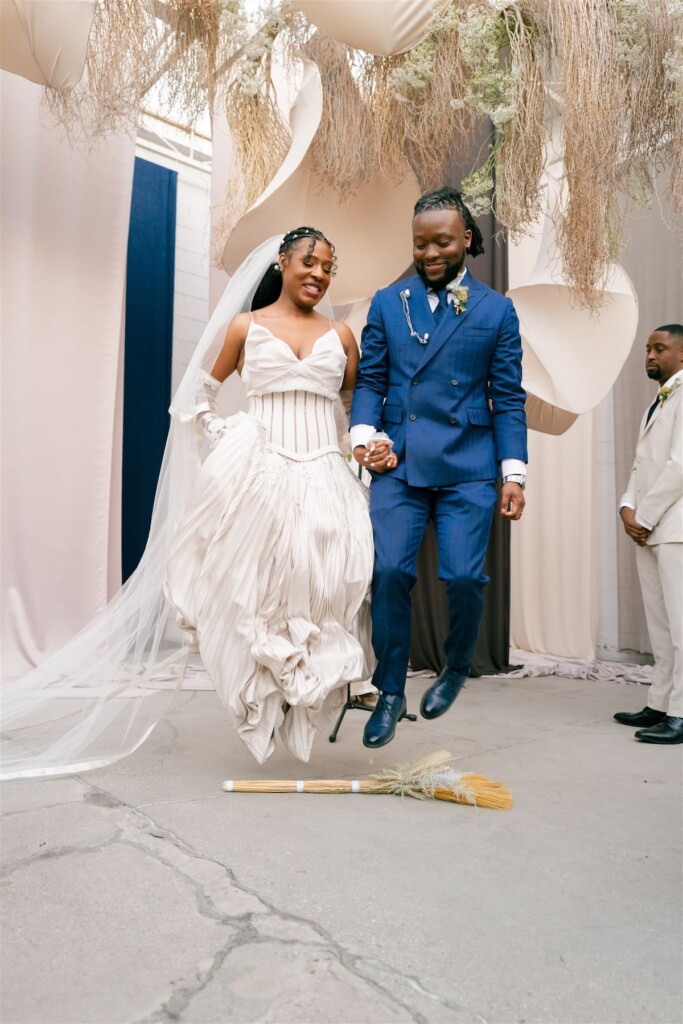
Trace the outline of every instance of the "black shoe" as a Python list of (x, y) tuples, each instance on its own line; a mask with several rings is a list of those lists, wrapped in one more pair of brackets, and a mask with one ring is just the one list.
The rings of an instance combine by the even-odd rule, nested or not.
[(445, 713), (451, 706), (467, 679), (467, 675), (462, 675), (450, 670), (445, 669), (433, 685), (424, 693), (420, 707), (420, 714), (427, 719), (434, 719)]
[(363, 740), (364, 747), (377, 748), (385, 745), (391, 741), (394, 737), (397, 722), (404, 718), (407, 712), (407, 706), (404, 694), (380, 693), (376, 705), (364, 729)]
[(614, 713), (613, 719), (622, 724), (637, 727), (650, 727), (658, 724), (662, 722), (666, 716), (666, 712), (646, 707), (640, 711), (632, 713), (624, 712)]
[(666, 716), (663, 721), (649, 729), (638, 730), (634, 735), (640, 740), (644, 742), (664, 744), (674, 744), (683, 743), (683, 718), (679, 717)]

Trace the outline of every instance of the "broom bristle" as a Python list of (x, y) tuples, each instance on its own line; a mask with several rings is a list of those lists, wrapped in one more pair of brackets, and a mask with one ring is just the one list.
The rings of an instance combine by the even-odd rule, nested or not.
[(461, 803), (469, 803), (479, 807), (485, 807), (493, 809), (510, 810), (513, 805), (513, 799), (510, 790), (501, 783), (480, 775), (465, 772), (462, 776), (462, 784), (467, 792), (462, 794), (438, 787), (434, 791), (435, 798), (449, 800)]

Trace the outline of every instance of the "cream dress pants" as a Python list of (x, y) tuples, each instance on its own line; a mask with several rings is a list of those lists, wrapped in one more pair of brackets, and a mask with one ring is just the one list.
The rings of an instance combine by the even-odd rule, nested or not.
[(670, 716), (683, 718), (683, 543), (663, 543), (636, 548), (637, 565), (643, 598), (648, 631), (655, 661), (652, 683), (647, 702), (650, 708), (666, 712)]

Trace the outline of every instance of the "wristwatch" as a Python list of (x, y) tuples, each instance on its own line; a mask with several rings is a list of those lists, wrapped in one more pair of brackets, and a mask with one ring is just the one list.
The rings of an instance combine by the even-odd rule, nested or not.
[(525, 485), (526, 477), (522, 474), (509, 474), (504, 477), (503, 480), (504, 483), (511, 482), (517, 483), (523, 491), (525, 489)]

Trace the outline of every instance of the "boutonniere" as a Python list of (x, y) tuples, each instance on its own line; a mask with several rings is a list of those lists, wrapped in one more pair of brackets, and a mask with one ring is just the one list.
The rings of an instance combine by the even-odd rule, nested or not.
[(411, 293), (409, 289), (406, 289), (400, 292), (400, 296), (406, 321), (412, 337), (416, 338), (421, 345), (426, 345), (430, 335), (426, 332), (424, 336), (419, 335), (419, 333), (415, 331), (412, 323), (408, 301)]
[(445, 287), (452, 297), (451, 305), (453, 306), (456, 315), (465, 312), (470, 290), (465, 286), (459, 286), (452, 282)]
[(662, 386), (659, 391), (660, 405), (662, 405), (678, 387), (681, 382), (681, 378), (679, 378), (671, 384)]

